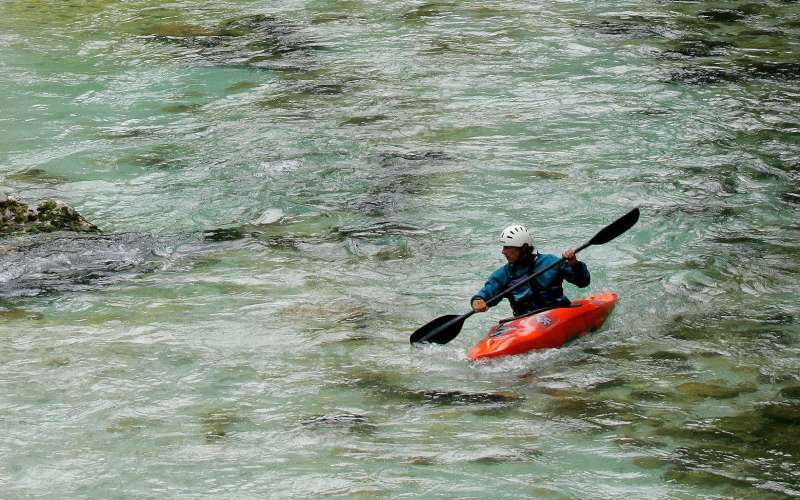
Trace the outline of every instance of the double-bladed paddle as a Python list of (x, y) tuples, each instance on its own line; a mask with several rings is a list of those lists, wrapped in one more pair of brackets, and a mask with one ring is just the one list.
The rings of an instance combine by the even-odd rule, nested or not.
[[(446, 344), (455, 338), (461, 331), (464, 321), (476, 312), (472, 310), (460, 316), (454, 315), (447, 315), (436, 318), (415, 331), (410, 338), (410, 343), (429, 343)], [(601, 230), (590, 240), (576, 249), (575, 254), (592, 245), (602, 245), (618, 237), (632, 227), (639, 219), (639, 209), (635, 208)], [(565, 260), (561, 258), (550, 265), (508, 288), (485, 302), (491, 303), (561, 263)]]

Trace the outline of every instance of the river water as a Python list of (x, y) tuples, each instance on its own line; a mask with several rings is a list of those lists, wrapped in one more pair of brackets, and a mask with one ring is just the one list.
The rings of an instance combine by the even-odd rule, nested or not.
[[(313, 496), (507, 498), (786, 498), (800, 495), (800, 331), (797, 320), (800, 189), (800, 6), (795, 2), (658, 2), (366, 1), (206, 2), (5, 0), (0, 8), (0, 185), (25, 200), (61, 198), (103, 230), (103, 235), (14, 236), (0, 240), (0, 488), (5, 498), (248, 498)], [(541, 252), (556, 253), (579, 244), (635, 206), (642, 220), (622, 238), (581, 252), (593, 275), (589, 291), (616, 290), (621, 300), (603, 329), (565, 348), (475, 364), (465, 353), (508, 309), (507, 304), (468, 319), (461, 334), (449, 345), (411, 348), (407, 337), (438, 315), (466, 313), (469, 298), (503, 260), (496, 238), (512, 222), (529, 224)], [(571, 298), (587, 292), (567, 286)]]

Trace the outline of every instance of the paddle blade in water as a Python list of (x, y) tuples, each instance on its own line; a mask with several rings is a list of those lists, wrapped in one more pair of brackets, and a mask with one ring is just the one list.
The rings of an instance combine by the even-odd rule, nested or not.
[(445, 344), (449, 342), (459, 334), (464, 322), (465, 317), (454, 315), (447, 315), (436, 318), (418, 329), (411, 335), (410, 340), (411, 344), (423, 342)]
[(598, 245), (606, 243), (614, 239), (622, 234), (635, 225), (639, 218), (640, 213), (638, 207), (629, 212), (601, 230), (590, 240), (589, 245)]

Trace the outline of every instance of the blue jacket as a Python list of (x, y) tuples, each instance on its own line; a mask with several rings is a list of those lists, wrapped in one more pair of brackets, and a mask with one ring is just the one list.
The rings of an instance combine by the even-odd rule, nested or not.
[(536, 309), (562, 304), (566, 305), (570, 302), (563, 292), (562, 284), (565, 280), (581, 288), (588, 286), (590, 282), (590, 274), (585, 264), (581, 262), (574, 268), (564, 261), (537, 277), (502, 297), (490, 302), (488, 300), (522, 279), (535, 273), (557, 261), (560, 258), (550, 254), (534, 254), (532, 263), (520, 263), (514, 264), (508, 263), (493, 272), (484, 286), (471, 300), (479, 298), (487, 302), (490, 307), (496, 305), (504, 298), (508, 298), (515, 316), (523, 315)]

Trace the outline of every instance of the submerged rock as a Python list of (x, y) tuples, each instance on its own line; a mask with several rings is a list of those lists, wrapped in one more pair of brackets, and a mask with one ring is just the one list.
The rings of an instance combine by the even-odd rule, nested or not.
[[(755, 334), (762, 336), (770, 334), (781, 340), (783, 325), (792, 325), (792, 317), (763, 308), (757, 311), (716, 310), (707, 313), (687, 314), (676, 315), (664, 325), (663, 332), (665, 336), (680, 340), (702, 341), (723, 339), (738, 337), (746, 339), (750, 338)], [(756, 239), (759, 248), (763, 249), (764, 243)]]
[(207, 442), (212, 443), (217, 441), (225, 437), (229, 433), (230, 429), (235, 423), (239, 423), (243, 420), (234, 409), (212, 408), (207, 411), (205, 415), (201, 418), (201, 421), (205, 436)]
[(749, 482), (745, 480), (732, 477), (712, 471), (679, 466), (674, 466), (664, 473), (664, 478), (668, 481), (676, 481), (686, 485), (704, 488), (727, 486), (746, 487), (751, 486)]
[(701, 443), (708, 446), (715, 445), (737, 445), (742, 441), (739, 437), (718, 428), (709, 422), (703, 422), (691, 421), (680, 423), (666, 423), (657, 427), (656, 431), (656, 435), (661, 436), (665, 436), (690, 443)]
[(256, 88), (260, 85), (255, 82), (247, 81), (243, 81), (229, 86), (225, 90), (228, 92), (232, 93), (244, 91)]
[(759, 435), (766, 424), (768, 423), (762, 416), (755, 412), (746, 412), (733, 416), (718, 418), (714, 423), (714, 428), (719, 430), (724, 436), (732, 436), (737, 439), (742, 441), (753, 440), (757, 440)]
[(781, 198), (785, 201), (789, 203), (796, 204), (800, 204), (800, 192), (786, 192), (781, 195)]
[(511, 450), (495, 452), (488, 450), (480, 452), (478, 456), (468, 458), (466, 462), (483, 465), (496, 465), (519, 462), (527, 463), (539, 459), (543, 454), (542, 450), (532, 449), (524, 449), (520, 450)]
[(17, 234), (0, 241), (0, 296), (32, 296), (55, 291), (82, 290), (112, 281), (115, 275), (126, 271), (145, 272), (152, 270), (160, 259), (173, 243), (166, 240), (157, 240), (150, 236), (131, 234), (104, 235), (57, 231), (45, 233)]
[(631, 392), (631, 397), (638, 400), (643, 401), (658, 401), (666, 399), (667, 395), (666, 393), (655, 391), (641, 390)]
[(441, 16), (457, 8), (461, 8), (457, 4), (448, 2), (440, 2), (430, 2), (421, 4), (402, 14), (401, 18), (407, 22), (419, 22), (428, 18)]
[(203, 107), (199, 104), (175, 104), (167, 106), (161, 108), (161, 112), (173, 114), (181, 113), (190, 113), (198, 111)]
[(53, 200), (45, 200), (36, 205), (30, 205), (16, 198), (1, 196), (0, 201), (0, 236), (5, 234), (62, 231), (67, 231), (87, 233), (96, 233), (100, 230), (94, 225), (90, 223), (71, 207), (59, 201)]
[(313, 428), (336, 428), (345, 429), (352, 432), (371, 432), (375, 430), (375, 426), (370, 424), (367, 416), (359, 414), (347, 413), (324, 415), (317, 415), (306, 418), (301, 421), (302, 426)]
[(261, 14), (244, 17), (224, 21), (218, 28), (218, 33), (222, 36), (239, 37), (257, 33), (272, 35), (285, 35), (290, 34), (293, 30), (287, 23), (279, 21), (275, 16)]
[(154, 26), (150, 31), (153, 35), (161, 37), (186, 37), (209, 36), (217, 36), (220, 34), (213, 29), (197, 25), (182, 23), (165, 23)]
[(677, 391), (684, 397), (696, 400), (708, 398), (719, 399), (727, 399), (736, 397), (742, 393), (747, 392), (752, 392), (753, 388), (747, 386), (727, 387), (717, 383), (686, 382), (676, 387)]
[[(665, 479), (705, 489), (712, 488), (724, 491), (726, 498), (795, 498), (796, 495), (782, 494), (793, 490), (784, 487), (796, 484), (796, 471), (789, 457), (794, 453), (784, 449), (767, 439), (763, 441), (750, 441), (733, 445), (709, 443), (678, 448), (670, 462), (672, 466), (664, 474)], [(781, 493), (769, 495), (769, 491)]]
[(434, 457), (428, 457), (420, 456), (418, 457), (411, 457), (405, 462), (411, 465), (417, 465), (428, 466), (438, 464)]
[(66, 179), (61, 177), (51, 175), (46, 170), (37, 168), (31, 168), (9, 175), (5, 178), (9, 181), (24, 183), (49, 184), (61, 183), (66, 181)]
[(304, 425), (310, 426), (325, 425), (332, 425), (336, 426), (340, 425), (344, 425), (348, 426), (354, 424), (359, 424), (367, 422), (367, 417), (363, 415), (348, 413), (342, 413), (344, 414), (326, 415), (318, 415), (306, 418), (300, 422)]
[(781, 80), (795, 80), (800, 79), (800, 63), (795, 62), (775, 61), (758, 61), (752, 62), (748, 61), (743, 64), (743, 71), (749, 76), (766, 79)]
[(583, 391), (581, 391), (571, 387), (557, 387), (543, 386), (539, 388), (541, 393), (558, 399), (580, 397), (583, 395)]
[(356, 116), (352, 117), (345, 120), (340, 123), (343, 125), (365, 125), (390, 119), (390, 117), (384, 114), (376, 114), (378, 115)]
[(624, 360), (628, 361), (637, 359), (638, 356), (634, 347), (630, 346), (622, 345), (623, 346), (618, 346), (612, 349), (605, 354), (606, 357), (612, 360)]
[(242, 227), (231, 227), (229, 228), (218, 228), (204, 231), (204, 240), (215, 242), (240, 240), (253, 233), (247, 231), (247, 229)]
[(680, 70), (673, 71), (667, 79), (666, 83), (682, 83), (694, 85), (708, 85), (731, 81), (738, 79), (730, 72), (714, 67), (687, 67)]
[(670, 54), (675, 54), (681, 56), (694, 58), (697, 57), (707, 57), (721, 55), (724, 53), (721, 49), (725, 49), (731, 47), (730, 43), (716, 40), (700, 39), (685, 39), (674, 42), (674, 47), (666, 51)]
[(651, 36), (658, 36), (666, 29), (658, 23), (640, 16), (632, 16), (613, 19), (605, 19), (594, 22), (580, 24), (579, 27), (607, 35), (618, 35), (630, 38), (639, 38)]
[(623, 413), (632, 409), (629, 405), (619, 402), (611, 400), (596, 400), (584, 397), (570, 397), (556, 400), (551, 410), (551, 414), (561, 417), (566, 417), (582, 419), (601, 417), (619, 418)]
[(426, 401), (448, 404), (476, 404), (499, 403), (508, 403), (521, 401), (520, 397), (508, 392), (478, 393), (467, 393), (459, 391), (447, 391), (425, 390), (423, 391), (410, 391), (409, 394), (413, 396), (417, 396)]
[(378, 161), (382, 167), (386, 167), (396, 165), (405, 162), (430, 162), (437, 161), (452, 160), (452, 158), (443, 151), (397, 151), (387, 150), (378, 154)]
[(134, 416), (129, 417), (124, 417), (117, 419), (107, 426), (106, 430), (111, 433), (131, 433), (152, 428), (162, 424), (163, 422), (142, 417)]
[(680, 463), (694, 467), (718, 466), (725, 462), (736, 464), (751, 464), (754, 469), (770, 468), (770, 473), (776, 479), (780, 476), (792, 477), (792, 471), (787, 469), (781, 464), (783, 456), (796, 456), (800, 451), (800, 443), (793, 438), (800, 423), (800, 405), (769, 402), (757, 406), (755, 410), (750, 410), (731, 416), (679, 423), (674, 422), (657, 426), (655, 434), (668, 437), (675, 441)]
[(645, 456), (647, 457), (639, 457), (632, 460), (633, 464), (643, 469), (649, 469), (647, 470), (662, 468), (669, 464), (669, 461), (662, 458)]
[(389, 235), (412, 235), (425, 234), (427, 231), (421, 227), (400, 222), (383, 221), (365, 226), (353, 227), (341, 227), (336, 229), (338, 233), (351, 237), (355, 237), (366, 238)]
[(591, 384), (587, 388), (587, 390), (602, 390), (611, 389), (619, 387), (624, 387), (629, 385), (631, 383), (629, 381), (621, 377), (617, 377)]
[(235, 240), (251, 237), (263, 242), (268, 246), (295, 249), (299, 248), (303, 243), (320, 243), (330, 241), (342, 241), (342, 236), (336, 233), (335, 218), (325, 214), (314, 214), (302, 217), (287, 216), (282, 210), (273, 208), (266, 210), (251, 223), (211, 229), (204, 231), (204, 239), (208, 241), (226, 241)]
[(6, 307), (0, 304), (0, 320), (6, 321), (21, 320), (40, 320), (43, 316), (38, 313), (32, 313), (20, 308), (12, 307)]
[(490, 392), (465, 392), (457, 390), (443, 390), (413, 389), (405, 387), (392, 379), (392, 374), (374, 371), (358, 370), (352, 374), (356, 377), (345, 381), (345, 385), (367, 390), (379, 397), (389, 400), (412, 403), (433, 403), (439, 405), (462, 405), (515, 404), (525, 399), (513, 393), (504, 391)]
[(684, 354), (668, 351), (659, 351), (652, 353), (649, 357), (654, 360), (665, 361), (687, 361), (689, 357)]
[(385, 261), (410, 258), (415, 254), (413, 252), (406, 243), (401, 243), (401, 244), (380, 249), (375, 254), (375, 258), (380, 261)]
[(351, 20), (354, 17), (350, 14), (342, 13), (322, 13), (314, 16), (311, 20), (311, 25), (319, 25), (331, 23), (334, 23)]
[(800, 386), (789, 386), (781, 389), (779, 393), (781, 397), (788, 399), (793, 399), (800, 400)]
[(196, 54), (216, 64), (225, 65), (243, 65), (273, 69), (281, 69), (280, 65), (271, 64), (270, 61), (295, 52), (304, 53), (319, 48), (298, 36), (299, 28), (285, 21), (269, 15), (258, 14), (227, 20), (214, 27), (207, 27), (190, 24), (172, 23), (156, 25), (146, 31), (144, 35), (158, 42), (177, 45), (194, 50)]
[(763, 405), (760, 409), (760, 414), (766, 418), (779, 423), (796, 425), (800, 425), (800, 404), (787, 402), (781, 403), (774, 402)]
[(555, 171), (537, 170), (533, 170), (529, 172), (530, 176), (534, 178), (544, 179), (551, 180), (558, 180), (565, 179), (570, 176), (566, 173)]
[[(258, 107), (271, 110), (279, 110), (310, 119), (315, 118), (312, 110), (322, 106), (329, 106), (332, 96), (340, 96), (352, 90), (358, 84), (348, 79), (335, 79), (319, 76), (314, 76), (313, 72), (303, 72), (303, 77), (295, 79), (285, 78), (282, 82), (280, 87), (271, 92), (255, 103)], [(306, 80), (306, 78), (316, 78), (316, 80)]]
[(744, 13), (738, 10), (722, 9), (708, 9), (698, 13), (699, 17), (705, 20), (722, 23), (730, 23), (740, 21), (746, 17)]
[[(192, 152), (186, 148), (176, 144), (159, 144), (145, 151), (135, 153), (121, 157), (119, 161), (122, 164), (129, 164), (145, 168), (167, 169), (182, 168), (187, 168), (190, 164), (188, 159), (191, 158)], [(178, 108), (174, 108), (173, 111), (178, 112)]]
[(367, 319), (370, 311), (366, 305), (356, 303), (347, 301), (336, 301), (332, 302), (325, 302), (320, 304), (302, 303), (289, 306), (282, 308), (279, 313), (283, 317), (289, 319), (302, 319), (308, 321), (319, 321), (330, 324), (349, 324), (360, 323)]
[(70, 364), (70, 358), (63, 356), (52, 356), (44, 360), (44, 365), (50, 368), (59, 368), (67, 366)]

